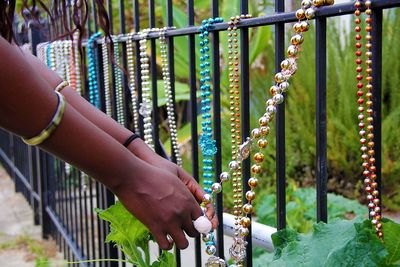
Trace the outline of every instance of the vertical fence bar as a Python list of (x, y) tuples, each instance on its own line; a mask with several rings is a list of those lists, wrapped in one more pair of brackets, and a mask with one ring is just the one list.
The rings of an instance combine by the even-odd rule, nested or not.
[[(79, 218), (78, 215), (76, 210), (75, 212), (75, 216), (78, 217), (80, 221), (80, 243), (76, 242), (81, 245), (79, 245), (81, 254), (87, 257), (89, 250), (87, 249), (88, 237), (87, 239), (88, 227), (88, 216), (85, 216), (87, 210), (86, 193), (86, 188), (83, 187), (82, 182), (82, 178), (78, 169), (74, 168), (73, 169), (73, 174), (75, 182), (74, 186), (74, 190), (75, 200), (78, 196), (79, 215)], [(78, 184), (78, 186), (76, 186), (76, 181)], [(82, 202), (83, 199), (83, 204)]]
[[(197, 116), (197, 98), (196, 93), (197, 89), (196, 80), (196, 69), (195, 38), (195, 34), (189, 34), (188, 36), (189, 56), (189, 75), (190, 97), (191, 132), (192, 148), (192, 174), (198, 183), (199, 181), (199, 174), (198, 139)], [(201, 248), (200, 237), (195, 237), (195, 267), (201, 267)], [(188, 26), (194, 26), (194, 20), (195, 16), (194, 11), (194, 0), (188, 0), (187, 5), (188, 22)]]
[[(128, 85), (128, 80), (126, 75), (122, 75), (122, 83), (123, 89), (122, 93), (123, 103), (123, 115), (125, 119), (125, 127), (129, 129), (129, 123), (131, 120), (131, 118), (129, 110), (129, 102), (128, 100), (130, 95), (130, 91)], [(125, 9), (124, 0), (119, 0), (119, 10), (120, 30), (120, 34), (125, 34), (126, 32), (125, 15)], [(126, 43), (124, 42), (122, 43), (121, 44), (121, 59), (122, 66), (126, 71), (127, 69), (127, 56)]]
[[(167, 40), (168, 63), (169, 69), (169, 75), (171, 87), (171, 93), (173, 105), (173, 111), (175, 114), (175, 118), (177, 118), (176, 113), (175, 91), (175, 74), (174, 53), (174, 38), (172, 37), (168, 37)], [(173, 27), (173, 7), (172, 0), (167, 0), (167, 9), (166, 7), (167, 15), (167, 26), (169, 27)], [(174, 152), (172, 144), (172, 138), (171, 140), (171, 158), (174, 163), (176, 163), (175, 153)]]
[(318, 17), (316, 20), (316, 156), (317, 154), (316, 164), (317, 208), (317, 221), (327, 222), (327, 129), (326, 106), (326, 17)]
[[(38, 148), (34, 147), (29, 147), (30, 158), (29, 162), (30, 164), (30, 175), (31, 179), (33, 179), (32, 183), (34, 192), (36, 189), (39, 194), (40, 191), (40, 182), (39, 180), (43, 178), (37, 175), (38, 173), (37, 163), (40, 159), (37, 152)], [(32, 51), (33, 55), (37, 56), (37, 46), (40, 42), (44, 41), (40, 29), (41, 25), (39, 23), (31, 21), (29, 29), (29, 34)], [(41, 211), (40, 202), (34, 199), (33, 198), (32, 207), (34, 211), (34, 221), (35, 225), (40, 224), (40, 215)], [(47, 235), (50, 235), (50, 229), (43, 229), (43, 233), (45, 230)]]
[[(276, 124), (276, 175), (277, 179), (276, 184), (276, 193), (277, 225), (278, 230), (286, 228), (286, 195), (285, 186), (286, 186), (285, 163), (285, 102), (277, 106)], [(277, 23), (275, 26), (275, 71), (278, 72), (280, 71), (280, 63), (284, 58), (285, 54), (284, 47), (285, 40), (284, 23)], [(284, 12), (285, 7), (284, 4), (284, 0), (275, 0), (275, 12), (278, 13)]]
[[(151, 38), (150, 41), (150, 63), (151, 79), (152, 99), (152, 103), (153, 109), (152, 114), (153, 134), (154, 146), (156, 154), (161, 154), (162, 152), (159, 139), (159, 127), (158, 129), (159, 123), (158, 104), (157, 81), (157, 73), (156, 50), (156, 38)], [(148, 0), (149, 14), (149, 28), (156, 28), (155, 13), (155, 9), (154, 0)]]
[[(250, 92), (249, 53), (249, 32), (248, 27), (241, 27), (240, 30), (240, 60), (241, 82), (241, 103), (242, 107), (241, 111), (242, 129), (242, 140), (246, 140), (249, 135), (250, 131)], [(250, 158), (248, 158), (242, 162), (243, 191), (243, 201), (246, 201), (245, 193), (250, 189), (248, 182), (250, 175)], [(253, 266), (252, 257), (252, 230), (250, 225), (249, 229), (249, 234), (247, 238), (248, 244), (246, 248), (246, 266), (249, 267)], [(248, 0), (240, 0), (240, 13), (245, 15), (249, 13)]]
[[(173, 105), (173, 111), (175, 114), (175, 118), (177, 118), (176, 114), (175, 85), (175, 76), (174, 53), (174, 38), (172, 37), (168, 37), (167, 40), (168, 63), (168, 64), (171, 89), (170, 87), (171, 92), (171, 96)], [(167, 26), (172, 28), (173, 24), (173, 5), (172, 0), (167, 0), (166, 2), (167, 20)], [(177, 266), (181, 266), (181, 254), (180, 250), (176, 248), (175, 251), (176, 264)], [(176, 159), (173, 146), (172, 143), (172, 137), (171, 139), (171, 159), (175, 164), (177, 159)]]
[(372, 79), (373, 91), (373, 101), (374, 105), (373, 108), (374, 112), (373, 117), (375, 152), (375, 156), (376, 162), (375, 162), (378, 187), (376, 188), (380, 191), (379, 197), (382, 208), (382, 190), (381, 192), (382, 184), (381, 173), (382, 137), (382, 117), (381, 113), (382, 109), (382, 88), (381, 90), (382, 84), (382, 27), (383, 15), (382, 9), (373, 9), (372, 14), (372, 43), (373, 41), (372, 50), (372, 67), (373, 71), (372, 73), (373, 81)]
[[(139, 54), (140, 56), (140, 51), (139, 40), (135, 41), (136, 64), (135, 72), (135, 76), (137, 83), (137, 111), (141, 102), (142, 104), (142, 96), (141, 73), (140, 66), (141, 64)], [(140, 30), (140, 21), (139, 2), (138, 0), (134, 0), (134, 30), (137, 34)], [(143, 125), (143, 119), (139, 119), (139, 132), (143, 138), (144, 135), (143, 130), (144, 130)], [(139, 117), (142, 118), (141, 114)]]
[[(221, 139), (221, 104), (220, 97), (221, 93), (220, 86), (220, 66), (219, 31), (213, 31), (212, 34), (212, 70), (213, 92), (213, 104), (214, 138), (216, 141), (217, 152), (214, 158), (214, 166), (215, 178), (218, 182), (218, 176), (222, 171), (222, 162)], [(223, 211), (222, 194), (217, 194), (216, 203), (217, 215), (219, 222), (217, 229), (217, 248), (219, 257), (224, 258), (223, 225)], [(213, 18), (219, 17), (219, 9), (218, 0), (213, 0), (211, 7), (211, 13)]]
[(92, 10), (93, 24), (94, 32), (97, 32), (98, 30), (98, 26), (97, 9), (95, 0), (92, 0)]
[(47, 239), (51, 233), (51, 220), (47, 212), (46, 213), (46, 208), (49, 202), (48, 201), (48, 181), (49, 177), (45, 171), (47, 169), (43, 167), (44, 162), (44, 152), (40, 151), (39, 149), (35, 149), (36, 157), (38, 159), (36, 162), (36, 166), (38, 180), (38, 184), (40, 200), (40, 212), (41, 214), (40, 223), (42, 226), (42, 238)]

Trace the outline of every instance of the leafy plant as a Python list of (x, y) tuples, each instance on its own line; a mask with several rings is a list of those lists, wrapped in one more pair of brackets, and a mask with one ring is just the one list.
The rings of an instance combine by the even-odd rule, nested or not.
[(312, 232), (307, 234), (300, 234), (291, 229), (286, 229), (273, 234), (272, 238), (275, 248), (275, 253), (273, 257), (269, 254), (262, 255), (255, 260), (254, 266), (295, 266), (312, 267), (316, 266), (327, 267), (347, 266), (352, 267), (379, 266), (383, 267), (396, 266), (400, 266), (400, 241), (398, 237), (400, 233), (400, 225), (384, 218), (383, 223), (385, 236), (383, 242), (376, 237), (375, 230), (369, 219), (362, 221), (361, 217), (351, 221), (339, 220), (328, 224), (322, 223), (314, 224)]
[(125, 208), (120, 202), (117, 202), (106, 210), (96, 209), (96, 211), (100, 218), (110, 223), (110, 232), (106, 238), (105, 242), (112, 242), (116, 244), (125, 255), (128, 261), (140, 267), (162, 267), (175, 266), (175, 258), (173, 254), (164, 250), (159, 258), (155, 262), (150, 263), (149, 243), (152, 237), (148, 229), (128, 211)]
[[(300, 232), (304, 233), (309, 231), (316, 220), (316, 190), (313, 188), (297, 188), (293, 182), (290, 182), (286, 192), (286, 210), (288, 227)], [(365, 215), (367, 211), (366, 207), (358, 203), (357, 201), (348, 199), (342, 196), (328, 193), (328, 222), (338, 218), (342, 219), (352, 217)], [(267, 194), (260, 199), (260, 204), (257, 206), (256, 211), (257, 217), (259, 222), (272, 226), (276, 226), (276, 194)]]

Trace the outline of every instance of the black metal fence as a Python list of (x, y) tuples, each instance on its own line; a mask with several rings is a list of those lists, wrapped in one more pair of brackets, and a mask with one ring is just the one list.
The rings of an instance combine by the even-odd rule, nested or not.
[[(94, 215), (93, 207), (105, 208), (114, 203), (115, 198), (104, 186), (86, 176), (78, 170), (33, 147), (28, 147), (17, 137), (1, 130), (0, 135), (0, 157), (3, 165), (15, 181), (17, 191), (22, 193), (35, 211), (35, 223), (42, 225), (44, 236), (54, 238), (67, 260), (75, 260), (114, 258), (121, 257), (117, 249), (103, 242), (108, 232), (108, 226)], [(327, 139), (326, 116), (326, 46), (326, 24), (329, 17), (340, 16), (354, 12), (353, 2), (319, 8), (315, 19), (316, 51), (316, 115), (316, 152), (317, 158), (315, 170), (317, 179), (317, 221), (327, 221)], [(285, 43), (285, 24), (296, 21), (294, 12), (285, 12), (284, 1), (275, 0), (275, 14), (269, 16), (257, 17), (242, 21), (238, 26), (240, 30), (240, 57), (242, 77), (249, 77), (249, 28), (270, 25), (275, 28), (275, 69), (280, 70), (280, 62), (284, 59)], [(187, 36), (189, 51), (188, 57), (189, 61), (188, 79), (190, 87), (190, 102), (188, 108), (190, 116), (192, 144), (198, 144), (196, 81), (195, 35), (200, 31), (195, 25), (194, 0), (187, 0), (187, 27), (166, 31), (165, 35), (168, 42), (168, 59), (172, 89), (174, 93), (174, 38), (178, 36)], [(383, 9), (400, 6), (400, 0), (373, 1), (373, 82), (374, 94), (376, 102), (374, 118), (377, 176), (380, 185), (381, 153), (381, 109), (382, 13)], [(220, 55), (219, 40), (219, 33), (228, 29), (228, 23), (218, 23), (210, 30), (212, 37), (212, 64), (214, 135), (217, 142), (218, 152), (215, 156), (215, 172), (220, 173), (222, 168), (221, 163)], [(277, 224), (278, 230), (286, 227), (285, 193), (285, 107), (283, 103), (277, 110), (276, 130)], [(150, 41), (150, 62), (152, 77), (151, 82), (154, 105), (154, 114), (158, 114), (157, 101), (157, 87), (156, 40), (160, 34), (150, 32), (147, 37)], [(250, 131), (249, 79), (241, 79), (242, 108), (242, 129), (243, 137), (248, 136)], [(218, 252), (219, 256), (224, 256), (222, 202), (220, 195), (217, 199), (217, 208), (220, 224), (217, 230)], [(192, 175), (199, 180), (199, 153), (197, 145), (193, 145), (191, 154), (192, 160)], [(130, 93), (125, 78), (124, 83), (124, 111), (127, 118), (126, 127), (131, 127), (129, 122), (131, 118), (129, 106)], [(154, 0), (148, 0), (149, 28), (162, 25), (156, 25), (155, 4)], [(139, 1), (133, 0), (134, 31), (140, 32)], [(119, 9), (120, 33), (126, 33), (124, 1), (119, 0)], [(166, 0), (167, 26), (173, 26), (173, 0)], [(195, 239), (195, 266), (202, 266), (200, 239)], [(219, 17), (219, 1), (212, 0), (210, 17)], [(142, 94), (140, 69), (136, 67), (136, 77), (139, 102)], [(116, 266), (122, 263), (110, 262), (83, 263), (84, 266)], [(243, 161), (243, 176), (246, 181), (250, 175), (250, 160)], [(249, 1), (243, 0), (240, 3), (240, 14), (247, 14), (249, 10)], [(125, 68), (127, 58), (124, 38), (119, 38), (122, 45), (122, 61)], [(249, 242), (248, 248), (247, 266), (252, 266), (252, 243)], [(98, 30), (97, 20), (89, 19), (89, 29)], [(40, 41), (33, 31), (31, 38), (33, 48)], [(139, 53), (139, 36), (133, 36), (136, 52)], [(165, 155), (161, 145), (157, 142), (155, 149), (158, 154)], [(179, 251), (176, 251), (178, 266), (185, 266), (189, 263), (181, 262)], [(159, 140), (158, 126), (154, 128), (154, 140)], [(110, 18), (112, 15), (111, 1), (107, 1)], [(153, 116), (155, 126), (159, 125), (158, 116)], [(140, 66), (140, 59), (136, 58), (136, 65)], [(98, 59), (101, 65), (101, 52)], [(246, 188), (248, 182), (243, 182)], [(143, 134), (142, 123), (140, 129)], [(104, 98), (102, 107), (104, 111)]]

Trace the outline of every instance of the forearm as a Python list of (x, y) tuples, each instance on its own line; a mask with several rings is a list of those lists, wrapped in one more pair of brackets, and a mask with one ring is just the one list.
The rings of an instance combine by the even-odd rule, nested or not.
[[(59, 126), (50, 137), (40, 147), (73, 164), (113, 189), (125, 178), (127, 171), (138, 171), (145, 163), (130, 153), (113, 138), (106, 134), (85, 118), (71, 106), (67, 105), (64, 115)], [(0, 37), (0, 56), (4, 62), (9, 62), (10, 64), (0, 64), (0, 79), (2, 80), (0, 94), (0, 126), (18, 135), (29, 138), (38, 134), (50, 121), (57, 105), (57, 97), (48, 83), (29, 65), (18, 51)]]
[[(120, 143), (124, 143), (127, 138), (133, 133), (125, 128), (104, 113), (97, 109), (82, 97), (71, 87), (68, 86), (60, 92), (65, 96), (67, 101), (71, 105), (88, 120), (107, 133)], [(33, 67), (41, 72), (46, 80), (53, 89), (63, 80), (58, 75), (50, 70), (34, 56), (25, 52), (25, 56)], [(155, 157), (156, 155), (142, 140), (138, 139), (131, 143), (127, 148), (135, 154), (135, 155), (144, 160), (149, 161)]]

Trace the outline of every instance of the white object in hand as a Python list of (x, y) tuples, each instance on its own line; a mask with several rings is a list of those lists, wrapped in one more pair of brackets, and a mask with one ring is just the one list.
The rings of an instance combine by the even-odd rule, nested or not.
[(211, 221), (204, 215), (202, 216), (201, 216), (194, 221), (193, 220), (194, 227), (199, 233), (204, 234), (208, 233), (211, 231), (212, 227)]

